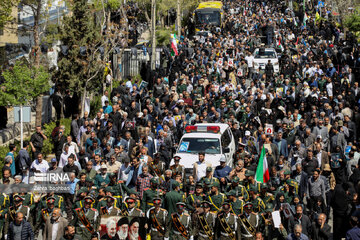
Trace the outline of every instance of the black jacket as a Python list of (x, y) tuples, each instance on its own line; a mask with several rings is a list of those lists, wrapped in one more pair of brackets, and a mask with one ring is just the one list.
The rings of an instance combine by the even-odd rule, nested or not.
[(331, 232), (331, 228), (326, 222), (323, 227), (324, 228), (320, 228), (320, 227), (317, 223), (313, 222), (312, 226), (312, 230), (311, 239), (314, 240), (326, 240), (331, 239), (332, 235)]

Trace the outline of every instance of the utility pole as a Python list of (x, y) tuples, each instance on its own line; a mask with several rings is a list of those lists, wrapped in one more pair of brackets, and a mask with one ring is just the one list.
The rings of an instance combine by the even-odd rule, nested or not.
[(156, 1), (154, 0), (152, 0), (151, 5), (151, 29), (151, 41), (152, 47), (151, 64), (151, 70), (156, 70)]
[(177, 25), (178, 31), (177, 36), (178, 34), (178, 39), (180, 39), (181, 33), (181, 19), (180, 4), (180, 0), (177, 0)]

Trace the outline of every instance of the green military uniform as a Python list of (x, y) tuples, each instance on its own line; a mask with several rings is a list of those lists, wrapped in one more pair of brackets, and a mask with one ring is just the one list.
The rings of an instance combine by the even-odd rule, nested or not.
[(82, 169), (79, 174), (80, 175), (81, 173), (85, 173), (87, 178), (93, 180), (94, 180), (97, 174), (96, 170), (92, 169), (88, 172), (86, 169)]
[(7, 213), (9, 209), (10, 203), (9, 196), (4, 193), (3, 192), (0, 196), (0, 240), (2, 237), (3, 230), (5, 223), (5, 216)]
[[(55, 206), (56, 208), (60, 208), (62, 210), (60, 211), (65, 211), (64, 202), (64, 200), (62, 196), (56, 195), (54, 193), (54, 195), (50, 197), (53, 197), (55, 200)], [(45, 196), (40, 199), (40, 204), (39, 202), (41, 209), (46, 208), (47, 208), (47, 200), (50, 196)]]
[[(183, 195), (179, 192), (175, 190), (173, 190), (165, 194), (165, 200), (164, 205), (166, 210), (167, 209), (169, 214), (176, 212), (176, 204), (183, 201)], [(180, 184), (179, 183), (175, 181), (173, 184), (173, 188), (176, 188), (180, 186)]]
[[(174, 165), (170, 166), (170, 168), (171, 172), (172, 170), (172, 175), (173, 177), (179, 174), (183, 177), (184, 177), (185, 173), (185, 167), (182, 165)], [(175, 157), (174, 158), (175, 160)]]
[[(250, 240), (251, 240), (255, 239), (255, 235), (256, 233), (259, 229), (261, 221), (261, 217), (260, 215), (253, 212), (252, 209), (253, 205), (249, 202), (245, 204), (244, 209), (245, 209), (243, 214), (239, 217), (240, 230), (241, 234), (241, 239)], [(249, 210), (249, 211), (246, 210), (250, 209)]]
[[(4, 231), (4, 235), (7, 235), (8, 230), (10, 223), (14, 221), (16, 216), (16, 213), (20, 212), (23, 213), (24, 217), (24, 219), (28, 221), (31, 225), (32, 223), (32, 216), (30, 212), (30, 207), (26, 206), (25, 206), (21, 204), (17, 207), (13, 206), (10, 206), (8, 211), (7, 213), (7, 217), (5, 222)], [(23, 197), (18, 195), (14, 195), (14, 201), (17, 201), (23, 203), (24, 199)]]
[[(125, 207), (127, 208), (123, 208), (121, 212), (121, 215), (124, 216), (139, 217), (143, 217), (144, 215), (143, 211), (141, 209), (134, 207), (135, 208), (131, 208)], [(136, 202), (136, 199), (134, 199), (134, 202)], [(127, 201), (127, 200), (128, 199), (124, 200)], [(128, 206), (128, 204), (125, 205)]]
[(230, 184), (229, 185), (226, 190), (227, 192), (231, 192), (229, 191), (233, 190), (237, 193), (236, 196), (237, 197), (243, 197), (244, 202), (249, 200), (249, 195), (245, 187), (239, 184), (237, 185), (233, 185), (236, 183), (238, 183), (239, 182), (238, 177), (234, 177), (234, 179), (232, 180), (234, 184)]
[(150, 172), (151, 175), (154, 176), (160, 177), (164, 174), (165, 168), (165, 163), (160, 161), (157, 162), (159, 163), (156, 163), (152, 162), (148, 164)]
[[(166, 232), (166, 226), (168, 217), (168, 213), (167, 210), (159, 207), (157, 211), (155, 207), (152, 207), (147, 211), (146, 216), (148, 220), (149, 231), (150, 239), (155, 240), (163, 240)], [(157, 204), (160, 206), (162, 200), (159, 198), (155, 198), (153, 201), (154, 205)]]
[(31, 211), (32, 210), (37, 206), (34, 203), (34, 197), (33, 193), (25, 193), (27, 194), (20, 193), (19, 195), (23, 197), (24, 198), (23, 205), (30, 207)]
[[(218, 195), (211, 194), (207, 195), (206, 200), (207, 201), (208, 201), (212, 204), (211, 209), (211, 211), (215, 211), (216, 212), (220, 211), (220, 209), (223, 203), (225, 202), (226, 198), (225, 194), (221, 193), (216, 194)], [(220, 187), (219, 183), (214, 182), (213, 186), (218, 188)]]
[[(205, 210), (204, 212), (198, 215), (196, 219), (196, 223), (194, 223), (194, 236), (195, 236), (199, 237), (196, 239), (201, 240), (206, 240), (210, 238), (210, 237), (214, 238), (214, 229), (216, 221), (216, 214), (209, 211), (206, 214)], [(212, 203), (205, 201), (203, 202), (202, 203), (202, 207), (205, 208), (210, 208)]]
[(143, 193), (143, 198), (141, 204), (141, 209), (144, 213), (145, 212), (153, 206), (153, 199), (158, 197), (162, 198), (162, 192), (159, 188), (158, 190), (158, 186), (160, 182), (158, 178), (155, 177), (150, 180), (150, 188), (145, 190)]
[[(76, 228), (76, 233), (80, 235), (82, 239), (90, 240), (92, 235), (97, 232), (100, 222), (99, 212), (94, 208), (76, 208), (75, 211), (74, 218), (72, 223)], [(90, 201), (94, 202), (94, 199), (91, 197), (87, 197), (86, 196), (85, 201)]]
[(186, 200), (186, 205), (187, 209), (191, 212), (195, 210), (195, 206), (197, 206), (206, 198), (205, 194), (202, 193), (198, 195), (196, 194), (189, 194), (189, 195)]
[(260, 197), (256, 197), (252, 202), (254, 207), (254, 211), (259, 213), (263, 213), (266, 208), (266, 206), (262, 199)]
[[(215, 228), (216, 234), (217, 239), (222, 240), (235, 240), (240, 239), (240, 236), (238, 228), (238, 223), (237, 216), (234, 214), (230, 212), (227, 213), (223, 211), (220, 211), (217, 216)], [(225, 223), (221, 223), (221, 219), (225, 219)]]
[(143, 212), (147, 212), (147, 210), (148, 210), (153, 206), (152, 199), (158, 196), (162, 198), (162, 191), (161, 193), (160, 189), (148, 189), (143, 192), (143, 198), (141, 204), (141, 209)]
[[(187, 240), (192, 236), (193, 232), (193, 228), (190, 215), (184, 212), (181, 213), (177, 212), (173, 212), (168, 219), (166, 231), (165, 236), (167, 239), (170, 235), (172, 240)], [(179, 202), (176, 204), (178, 205), (182, 204), (183, 207), (185, 207), (185, 203)], [(183, 233), (180, 229), (184, 229)], [(183, 234), (187, 236), (187, 237), (183, 236)]]
[(208, 178), (207, 177), (203, 177), (198, 181), (204, 184), (206, 183), (208, 186), (209, 184), (212, 185), (216, 182), (220, 184), (219, 179), (217, 178), (212, 177)]
[(43, 229), (47, 220), (51, 215), (55, 206), (55, 201), (56, 201), (55, 197), (49, 196), (48, 196), (46, 200), (46, 207), (41, 209), (41, 211), (37, 211), (36, 223), (35, 221), (34, 226), (35, 224), (34, 229), (35, 235), (37, 234), (40, 228)]
[[(115, 198), (111, 196), (107, 196), (104, 198), (108, 201), (105, 202), (107, 203), (106, 206), (101, 207), (99, 210), (100, 217), (103, 216), (119, 216), (121, 214), (121, 210), (114, 205)], [(111, 205), (108, 204), (110, 201)]]

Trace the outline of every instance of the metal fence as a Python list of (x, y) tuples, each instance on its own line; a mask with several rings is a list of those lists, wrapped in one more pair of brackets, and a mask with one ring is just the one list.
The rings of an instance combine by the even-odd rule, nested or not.
[[(122, 57), (119, 61), (119, 68), (122, 79), (140, 74), (141, 68), (143, 66), (151, 59), (151, 50), (147, 47), (146, 50), (134, 48), (130, 48), (132, 49), (125, 49), (123, 53)], [(159, 66), (160, 64), (160, 53), (162, 49), (157, 47), (156, 52), (156, 65)]]

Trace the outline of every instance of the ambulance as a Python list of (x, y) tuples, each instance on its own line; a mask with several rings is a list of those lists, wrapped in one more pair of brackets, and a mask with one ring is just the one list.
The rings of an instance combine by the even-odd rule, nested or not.
[[(185, 128), (185, 133), (181, 139), (175, 155), (181, 157), (180, 164), (184, 166), (187, 174), (192, 173), (194, 163), (198, 161), (198, 155), (201, 151), (205, 153), (205, 162), (211, 163), (214, 168), (220, 164), (220, 158), (225, 157), (228, 166), (233, 167), (233, 157), (235, 153), (235, 141), (231, 130), (228, 124), (218, 123), (203, 123), (199, 124), (191, 125)], [(173, 164), (174, 160), (170, 163)]]

